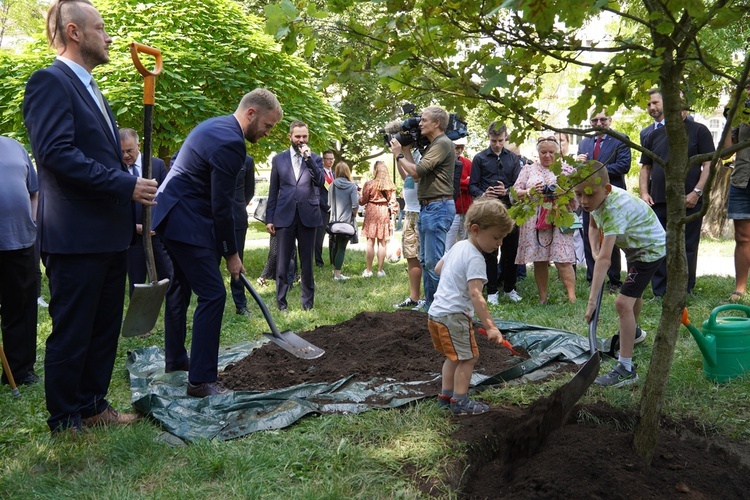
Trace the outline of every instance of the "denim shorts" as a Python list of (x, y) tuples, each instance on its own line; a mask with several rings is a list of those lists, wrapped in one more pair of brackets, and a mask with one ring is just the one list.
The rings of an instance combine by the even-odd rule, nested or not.
[(728, 204), (728, 208), (727, 219), (742, 220), (750, 219), (750, 187), (740, 188), (730, 185)]

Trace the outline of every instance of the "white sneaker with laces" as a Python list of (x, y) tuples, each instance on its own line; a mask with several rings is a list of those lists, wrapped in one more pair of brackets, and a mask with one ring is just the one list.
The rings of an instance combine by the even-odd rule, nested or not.
[(350, 279), (349, 277), (342, 274), (343, 275), (338, 276), (334, 276), (333, 280), (334, 279), (336, 281), (341, 281)]
[(408, 297), (405, 300), (399, 303), (394, 305), (394, 308), (413, 307), (417, 306), (419, 301), (415, 301)]
[(504, 296), (511, 300), (513, 302), (519, 302), (523, 299), (522, 298), (515, 289), (510, 292), (504, 293)]
[(378, 271), (377, 273), (377, 277), (385, 277), (386, 275), (385, 271)]
[(498, 305), (499, 303), (498, 293), (493, 293), (495, 294), (489, 294), (487, 297), (487, 302), (490, 304), (494, 305)]
[(364, 270), (361, 276), (364, 277), (372, 277), (373, 275), (372, 271)]
[(48, 308), (49, 306), (49, 305), (44, 299), (42, 296), (39, 296), (37, 300), (38, 307), (39, 306), (44, 308)]

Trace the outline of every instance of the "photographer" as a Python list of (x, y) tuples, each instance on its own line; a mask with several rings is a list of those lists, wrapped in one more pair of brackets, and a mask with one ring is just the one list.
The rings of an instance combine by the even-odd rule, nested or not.
[[(549, 262), (553, 261), (557, 267), (559, 276), (566, 289), (568, 299), (571, 303), (575, 302), (575, 274), (572, 266), (575, 261), (574, 237), (572, 232), (564, 233), (557, 227), (550, 225), (546, 227), (537, 223), (540, 218), (541, 206), (535, 215), (521, 225), (516, 264), (534, 263), (534, 273), (539, 295), (539, 302), (543, 304), (548, 300), (547, 290), (548, 286)], [(537, 143), (538, 161), (522, 169), (514, 186), (518, 198), (545, 196), (553, 196), (557, 180), (556, 175), (548, 168), (554, 163), (559, 152), (559, 145), (554, 135), (540, 137)], [(562, 173), (571, 173), (572, 168), (563, 163)], [(577, 203), (574, 198), (567, 208), (572, 211), (576, 208)]]
[[(489, 147), (475, 156), (473, 160), (469, 185), (469, 192), (474, 198), (485, 197), (499, 198), (509, 208), (512, 204), (509, 188), (515, 184), (522, 167), (518, 156), (505, 147), (508, 137), (507, 126), (494, 120), (488, 128), (487, 134), (489, 142)], [(515, 261), (517, 254), (519, 231), (515, 225), (512, 231), (504, 237), (500, 251), (500, 267), (502, 271), (504, 296), (515, 303), (523, 300), (516, 291), (517, 271)], [(486, 288), (488, 304), (498, 305), (498, 251), (483, 254), (486, 262), (487, 280)]]
[(400, 166), (418, 183), (418, 197), (420, 205), (420, 215), (418, 225), (420, 240), (420, 262), (422, 266), (425, 295), (425, 311), (429, 309), (437, 287), (439, 278), (434, 268), (445, 252), (446, 235), (455, 215), (455, 205), (453, 197), (453, 180), (455, 164), (455, 154), (453, 142), (445, 135), (449, 119), (448, 113), (440, 107), (428, 107), (423, 110), (419, 124), (421, 135), (430, 141), (419, 162), (415, 163), (409, 148), (403, 148), (401, 143), (394, 137), (391, 141), (391, 150)]
[[(750, 214), (750, 165), (750, 148), (746, 148), (736, 152), (733, 170), (731, 176), (727, 213), (727, 218), (734, 220), (735, 254), (735, 290), (730, 295), (729, 300), (734, 303), (746, 295), (748, 275), (750, 270)], [(745, 88), (747, 98), (744, 105), (738, 112), (742, 114), (743, 123), (732, 129), (731, 138), (728, 138), (725, 148), (743, 141), (750, 140), (750, 81), (747, 81)]]

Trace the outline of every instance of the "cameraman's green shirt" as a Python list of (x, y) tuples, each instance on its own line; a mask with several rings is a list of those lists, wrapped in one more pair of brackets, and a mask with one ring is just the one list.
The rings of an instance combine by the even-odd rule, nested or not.
[(417, 173), (419, 177), (418, 188), (418, 199), (423, 202), (444, 196), (453, 199), (453, 178), (456, 159), (454, 144), (445, 134), (441, 134), (432, 141), (423, 154), (421, 159), (416, 166)]

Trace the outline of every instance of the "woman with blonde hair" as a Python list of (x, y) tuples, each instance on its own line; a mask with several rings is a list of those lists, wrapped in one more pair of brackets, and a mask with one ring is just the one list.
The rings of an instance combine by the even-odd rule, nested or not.
[(391, 221), (391, 214), (396, 213), (399, 207), (395, 195), (396, 186), (390, 178), (386, 165), (383, 161), (376, 161), (373, 167), (373, 179), (365, 183), (358, 204), (365, 206), (365, 213), (361, 236), (367, 238), (366, 249), (366, 269), (362, 272), (362, 277), (372, 277), (372, 266), (375, 254), (375, 241), (378, 245), (377, 255), (378, 259), (378, 266), (377, 277), (385, 277), (383, 266), (386, 255), (386, 245), (393, 232)]
[[(353, 225), (356, 235), (356, 218), (358, 206), (357, 187), (351, 180), (351, 171), (347, 163), (341, 161), (335, 167), (334, 172), (335, 178), (329, 191), (329, 205), (331, 209), (330, 222), (343, 222)], [(350, 279), (346, 276), (340, 273), (343, 265), (346, 247), (352, 236), (341, 234), (329, 234), (329, 245), (333, 245), (334, 281), (340, 281)]]

